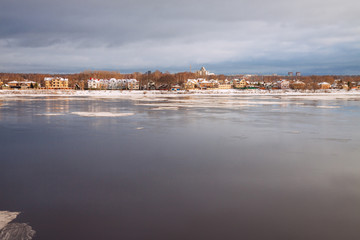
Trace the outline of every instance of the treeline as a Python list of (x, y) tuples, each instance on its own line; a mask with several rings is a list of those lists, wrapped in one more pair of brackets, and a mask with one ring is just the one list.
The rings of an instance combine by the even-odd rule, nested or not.
[[(168, 86), (177, 84), (181, 86), (183, 84), (189, 79), (199, 78), (216, 79), (222, 81), (226, 79), (231, 80), (244, 77), (241, 75), (234, 75), (230, 76), (222, 75), (200, 76), (198, 74), (190, 72), (181, 72), (177, 73), (161, 72), (157, 70), (153, 72), (148, 71), (144, 73), (136, 72), (128, 74), (124, 74), (116, 71), (99, 71), (87, 70), (82, 72), (73, 74), (48, 74), (26, 73), (0, 73), (0, 81), (4, 83), (11, 81), (22, 81), (27, 80), (39, 83), (44, 87), (44, 77), (59, 77), (68, 78), (70, 87), (77, 85), (82, 88), (86, 87), (87, 80), (91, 78), (104, 79), (116, 78), (119, 79), (136, 79), (139, 81), (139, 85), (142, 86), (152, 83), (158, 86), (165, 85), (163, 86)], [(329, 75), (325, 76), (311, 75), (313, 76), (269, 76), (253, 75), (245, 79), (248, 81), (253, 82), (275, 82), (282, 79), (297, 80), (304, 82), (306, 86), (316, 88), (317, 84), (321, 82), (327, 82), (332, 84), (339, 79), (344, 83), (353, 82), (360, 82), (360, 76)]]
[(282, 79), (303, 81), (305, 83), (314, 83), (327, 82), (331, 84), (333, 84), (336, 80), (340, 80), (344, 82), (360, 82), (360, 75), (350, 75), (352, 76), (346, 75), (320, 75), (300, 76), (270, 76), (254, 75), (250, 77), (247, 80), (255, 82), (275, 82)]
[[(92, 71), (88, 70), (79, 73), (71, 74), (39, 74), (33, 73), (29, 74), (17, 73), (0, 73), (0, 80), (4, 83), (11, 81), (23, 81), (25, 80), (34, 81), (44, 86), (44, 77), (61, 77), (69, 79), (69, 86), (73, 88), (76, 84), (83, 88), (86, 84), (87, 80), (91, 78), (102, 79), (108, 79), (112, 78), (121, 79), (136, 79), (139, 81), (139, 85), (142, 86), (153, 82), (156, 86), (163, 85), (171, 85), (178, 84), (180, 85), (184, 83), (189, 79), (193, 78), (202, 77), (195, 73), (187, 72), (181, 72), (172, 74), (168, 72), (161, 72), (158, 70), (151, 72), (149, 71), (145, 73), (136, 72), (128, 74), (124, 74), (116, 71)], [(209, 79), (211, 78), (225, 80), (227, 76), (223, 75), (211, 76), (205, 76)]]

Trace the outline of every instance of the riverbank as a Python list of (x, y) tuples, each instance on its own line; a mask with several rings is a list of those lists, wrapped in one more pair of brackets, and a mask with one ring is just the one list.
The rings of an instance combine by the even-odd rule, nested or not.
[(190, 95), (248, 95), (253, 96), (251, 95), (290, 96), (312, 96), (316, 95), (323, 96), (329, 96), (333, 95), (337, 96), (342, 95), (349, 95), (360, 96), (360, 90), (350, 90), (352, 91), (334, 89), (318, 90), (305, 90), (301, 91), (295, 90), (269, 90), (249, 89), (245, 90), (233, 89), (224, 89), (222, 90), (191, 90), (187, 91), (183, 90), (179, 91), (147, 90), (74, 90), (0, 90), (0, 97), (16, 95), (27, 96), (79, 96), (112, 97), (129, 97), (133, 96), (137, 97), (142, 96), (167, 96)]

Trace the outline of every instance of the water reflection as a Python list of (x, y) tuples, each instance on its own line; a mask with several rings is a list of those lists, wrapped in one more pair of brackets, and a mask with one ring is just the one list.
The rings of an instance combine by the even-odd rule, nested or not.
[[(18, 98), (1, 100), (6, 107), (0, 107), (0, 140), (1, 154), (0, 169), (1, 209), (23, 212), (19, 221), (28, 222), (37, 232), (37, 239), (273, 239), (358, 239), (360, 235), (358, 228), (360, 200), (360, 164), (358, 160), (360, 139), (358, 125), (360, 119), (359, 102), (336, 99), (317, 99), (282, 97), (229, 97), (196, 96), (192, 97), (165, 97), (154, 99), (118, 99), (68, 98)], [(135, 113), (128, 116), (107, 117), (95, 115), (91, 117), (73, 114), (74, 112), (103, 113)], [(319, 108), (318, 106), (337, 106), (337, 108)]]

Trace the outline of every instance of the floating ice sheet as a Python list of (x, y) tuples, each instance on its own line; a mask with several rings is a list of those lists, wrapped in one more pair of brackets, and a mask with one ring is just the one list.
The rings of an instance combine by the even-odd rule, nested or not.
[(166, 106), (162, 107), (157, 107), (150, 109), (153, 110), (176, 110), (180, 109), (177, 107), (169, 106)]
[(120, 117), (131, 116), (135, 114), (133, 113), (120, 113), (102, 112), (72, 112), (72, 114), (87, 117)]
[(42, 114), (35, 114), (38, 116), (61, 116), (66, 114), (60, 113), (44, 113)]
[(315, 106), (318, 108), (331, 109), (341, 108), (339, 107), (341, 106)]

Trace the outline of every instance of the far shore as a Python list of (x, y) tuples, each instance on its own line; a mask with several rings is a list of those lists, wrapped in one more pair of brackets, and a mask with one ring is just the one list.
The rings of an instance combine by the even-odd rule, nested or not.
[(0, 98), (11, 96), (72, 96), (105, 97), (141, 97), (152, 97), (167, 96), (172, 97), (177, 96), (208, 95), (233, 96), (231, 95), (256, 96), (327, 96), (333, 96), (337, 97), (342, 96), (360, 96), (360, 90), (349, 90), (351, 91), (337, 89), (301, 90), (293, 90), (289, 89), (277, 90), (265, 90), (253, 89), (241, 90), (237, 89), (211, 90), (182, 90), (178, 91), (156, 90), (49, 90), (41, 89), (39, 90), (0, 90)]

